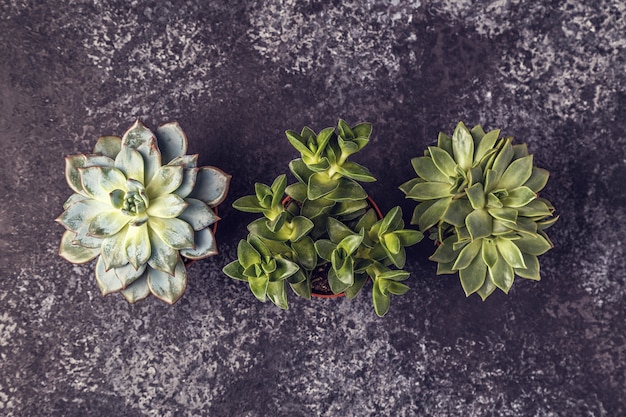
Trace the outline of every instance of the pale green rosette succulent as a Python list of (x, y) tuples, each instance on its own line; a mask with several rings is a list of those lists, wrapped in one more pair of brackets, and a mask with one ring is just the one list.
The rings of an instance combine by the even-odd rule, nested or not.
[(187, 287), (187, 276), (184, 259), (195, 260), (217, 254), (217, 248), (211, 225), (220, 219), (213, 209), (224, 200), (228, 191), (231, 176), (214, 167), (197, 167), (197, 155), (187, 155), (187, 138), (177, 122), (161, 125), (154, 133), (138, 119), (122, 138), (115, 136), (104, 136), (98, 139), (92, 154), (77, 154), (66, 157), (65, 177), (74, 194), (64, 204), (64, 211), (56, 220), (67, 229), (62, 237), (59, 252), (60, 256), (75, 264), (83, 264), (96, 258), (96, 282), (103, 295), (120, 291), (131, 304), (152, 294), (171, 305), (181, 297)]

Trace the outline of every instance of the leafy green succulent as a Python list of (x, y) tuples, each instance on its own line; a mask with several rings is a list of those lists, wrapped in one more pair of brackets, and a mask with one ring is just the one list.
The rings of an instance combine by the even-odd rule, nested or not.
[(439, 247), (429, 259), (438, 262), (438, 274), (459, 274), (463, 289), (468, 296), (476, 291), (484, 301), (497, 287), (507, 294), (513, 283), (515, 275), (532, 280), (540, 280), (540, 269), (537, 257), (554, 247), (545, 231), (559, 218), (553, 216), (555, 209), (549, 201), (537, 195), (548, 182), (549, 172), (533, 165), (533, 159), (525, 144), (513, 145), (510, 137), (500, 138), (500, 130), (495, 130), (485, 133), (479, 124), (470, 130), (460, 121), (451, 137), (440, 132), (437, 145), (428, 147), (423, 156), (411, 159), (417, 177), (399, 186), (407, 197), (418, 202), (411, 222), (418, 225), (421, 231), (430, 230)]
[(355, 297), (370, 277), (373, 282), (372, 298), (376, 313), (382, 317), (388, 310), (392, 294), (404, 294), (409, 288), (403, 283), (410, 275), (403, 269), (406, 259), (405, 248), (420, 241), (423, 236), (420, 231), (404, 229), (401, 209), (395, 206), (384, 218), (359, 182), (376, 181), (367, 168), (348, 160), (349, 156), (359, 151), (368, 144), (372, 129), (369, 123), (361, 123), (351, 127), (341, 119), (337, 127), (324, 129), (318, 134), (306, 126), (300, 133), (286, 131), (287, 140), (300, 152), (301, 157), (290, 162), (289, 167), (297, 182), (287, 186), (287, 175), (279, 175), (271, 185), (255, 183), (255, 194), (239, 198), (232, 205), (239, 210), (263, 215), (248, 225), (249, 234), (246, 240), (241, 240), (238, 247), (238, 259), (224, 267), (224, 272), (230, 277), (247, 282), (254, 295), (261, 301), (269, 299), (279, 307), (287, 309), (286, 282), (299, 297), (310, 298), (312, 294), (312, 279), (320, 274), (326, 274), (332, 294), (344, 294), (349, 298)]
[(152, 132), (138, 119), (122, 137), (104, 136), (98, 139), (92, 154), (77, 154), (66, 157), (65, 177), (74, 192), (64, 205), (64, 211), (56, 220), (67, 229), (62, 237), (59, 252), (60, 256), (73, 263), (80, 264), (96, 259), (96, 282), (103, 295), (119, 291), (129, 302), (133, 303), (152, 294), (170, 304), (176, 302), (186, 289), (187, 277), (184, 260), (202, 259), (217, 253), (216, 242), (211, 227), (219, 218), (212, 209), (223, 201), (227, 193), (231, 176), (214, 167), (197, 167), (197, 155), (187, 155), (187, 137), (177, 123), (164, 124)]

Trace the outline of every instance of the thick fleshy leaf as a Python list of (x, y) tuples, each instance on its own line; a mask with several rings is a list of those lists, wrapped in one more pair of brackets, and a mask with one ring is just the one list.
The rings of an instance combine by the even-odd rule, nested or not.
[(225, 274), (231, 278), (247, 282), (248, 278), (244, 273), (244, 269), (241, 264), (238, 260), (231, 262), (225, 266), (222, 270)]
[(151, 248), (151, 252), (150, 257), (147, 261), (151, 268), (165, 272), (173, 276), (176, 265), (178, 262), (178, 251), (168, 245), (153, 231), (148, 229)]
[(182, 166), (176, 166), (166, 165), (161, 167), (160, 167), (146, 187), (146, 192), (151, 201), (160, 196), (173, 193), (182, 183), (184, 170)]
[(130, 285), (121, 291), (122, 295), (125, 297), (128, 302), (133, 303), (144, 299), (150, 295), (150, 290), (147, 281), (147, 271), (144, 271), (144, 273)]
[(125, 236), (129, 226), (125, 226), (120, 232), (110, 237), (103, 239), (101, 250), (102, 256), (107, 270), (113, 268), (121, 267), (129, 263), (128, 259), (126, 255), (124, 246)]
[(483, 136), (475, 149), (474, 161), (479, 162), (492, 150), (500, 134), (500, 130), (492, 130)]
[(460, 252), (453, 266), (453, 270), (461, 270), (467, 268), (478, 255), (482, 247), (482, 240), (475, 240), (469, 244), (464, 247)]
[(315, 247), (313, 240), (309, 237), (305, 238), (291, 244), (293, 250), (295, 251), (298, 264), (299, 264), (307, 270), (312, 270), (316, 267), (317, 263), (317, 255)]
[(336, 249), (337, 245), (326, 239), (322, 239), (315, 241), (314, 245), (317, 253), (323, 259), (330, 262), (332, 255), (333, 251)]
[(467, 127), (461, 122), (459, 122), (452, 136), (452, 146), (454, 158), (462, 169), (467, 170), (472, 167), (474, 152), (474, 141)]
[(482, 259), (485, 264), (490, 267), (494, 267), (496, 262), (497, 262), (498, 256), (496, 245), (493, 239), (484, 238), (482, 241), (482, 249), (481, 253)]
[(144, 182), (144, 165), (142, 156), (138, 151), (124, 146), (117, 155), (115, 162), (115, 167), (123, 173), (126, 178), (135, 180), (143, 184)]
[(179, 196), (175, 194), (165, 194), (167, 195), (162, 195), (150, 201), (150, 205), (146, 212), (150, 216), (165, 218), (170, 218), (179, 217), (188, 208), (188, 203)]
[(369, 170), (365, 167), (361, 165), (354, 162), (346, 161), (338, 170), (339, 173), (351, 179), (363, 182), (372, 182), (376, 181), (376, 179)]
[(114, 160), (120, 151), (122, 142), (121, 137), (117, 136), (103, 136), (98, 139), (93, 149), (93, 153), (105, 156)]
[(167, 274), (167, 273), (149, 268), (148, 271), (148, 285), (152, 294), (169, 304), (174, 304), (183, 294), (187, 286), (187, 275), (185, 267), (181, 259), (176, 266), (174, 275)]
[(113, 167), (114, 163), (113, 160), (105, 156), (99, 155), (90, 155), (78, 154), (76, 155), (72, 155), (65, 158), (65, 177), (68, 184), (75, 192), (85, 195), (89, 195), (85, 191), (83, 186), (79, 169), (96, 166), (107, 167)]
[(489, 237), (492, 233), (493, 225), (493, 219), (486, 210), (480, 209), (482, 210), (476, 210), (469, 214), (466, 218), (466, 225), (469, 232), (473, 241), (482, 237)]
[(496, 240), (496, 246), (499, 253), (506, 262), (514, 268), (526, 268), (523, 257), (522, 253), (518, 247), (510, 240), (499, 236)]
[(340, 179), (337, 187), (330, 193), (326, 196), (329, 200), (336, 201), (348, 201), (363, 200), (368, 196), (362, 186), (353, 180), (346, 178)]
[(514, 241), (514, 243), (522, 252), (537, 256), (542, 254), (546, 252), (552, 248), (552, 244), (542, 236), (537, 234), (533, 235), (524, 234), (520, 239)]
[(339, 181), (334, 179), (329, 178), (325, 172), (319, 172), (312, 175), (309, 180), (307, 192), (309, 200), (315, 200), (327, 195), (337, 188), (339, 185)]
[(277, 306), (282, 309), (288, 309), (287, 295), (285, 289), (285, 285), (284, 281), (269, 281), (267, 288), (267, 296), (270, 300), (273, 303)]
[(88, 234), (95, 237), (104, 238), (112, 236), (118, 233), (122, 228), (128, 224), (132, 217), (122, 214), (119, 210), (111, 209), (112, 210), (102, 211), (97, 214), (89, 221)]
[(85, 199), (75, 203), (70, 206), (55, 220), (62, 225), (68, 230), (75, 232), (78, 232), (83, 226), (88, 225), (92, 218), (99, 213), (110, 209), (110, 207), (104, 203), (90, 199)]
[(451, 156), (453, 152), (452, 147), (452, 140), (451, 136), (448, 135), (443, 132), (438, 132), (437, 146), (445, 151)]
[(314, 154), (311, 149), (307, 146), (306, 140), (301, 135), (296, 132), (288, 129), (285, 133), (288, 140), (292, 146), (302, 154), (310, 157)]
[(270, 275), (270, 281), (279, 281), (284, 280), (295, 274), (299, 270), (299, 266), (295, 263), (289, 260), (281, 258), (276, 258), (276, 268)]
[(190, 198), (186, 198), (187, 207), (178, 217), (191, 225), (195, 232), (196, 231), (203, 229), (221, 219), (220, 217), (201, 200)]
[(490, 208), (486, 211), (493, 217), (502, 221), (515, 222), (517, 221), (518, 213), (517, 209), (509, 208)]
[(291, 230), (289, 240), (296, 242), (308, 234), (312, 230), (314, 226), (313, 222), (305, 217), (301, 216), (297, 216), (292, 219), (290, 226)]
[(353, 265), (352, 259), (349, 258), (342, 267), (337, 270), (334, 267), (330, 269), (328, 275), (328, 279), (331, 290), (335, 295), (341, 293), (351, 286), (354, 282)]
[(510, 164), (513, 157), (514, 153), (511, 143), (513, 138), (506, 138), (502, 147), (495, 159), (492, 167), (491, 168), (498, 173), (498, 178), (500, 178)]
[(422, 233), (416, 230), (405, 229), (403, 230), (398, 230), (393, 233), (399, 238), (401, 245), (405, 247), (413, 245), (421, 241), (423, 237)]
[(519, 276), (524, 278), (538, 281), (541, 279), (540, 274), (540, 265), (537, 256), (525, 253), (523, 254), (524, 262), (527, 268), (514, 268), (514, 272)]
[(203, 201), (211, 207), (215, 207), (223, 202), (227, 195), (231, 178), (231, 175), (227, 174), (218, 168), (212, 167), (201, 167), (198, 172), (196, 180), (196, 184), (193, 191), (189, 196)]
[(136, 149), (150, 142), (150, 141), (154, 136), (153, 132), (149, 129), (138, 119), (136, 119), (135, 123), (125, 132), (122, 138), (122, 146), (127, 146), (131, 148)]
[(449, 153), (442, 149), (435, 147), (429, 146), (428, 150), (433, 161), (436, 166), (445, 176), (450, 177), (456, 177), (457, 175), (456, 170), (457, 164), (453, 158)]
[(452, 188), (449, 183), (429, 182), (425, 182), (423, 183), (418, 183), (408, 192), (407, 197), (420, 201), (426, 201), (430, 200), (443, 198), (447, 197), (452, 196)]
[(175, 158), (186, 154), (187, 150), (187, 138), (183, 130), (177, 122), (171, 122), (161, 126), (156, 129), (155, 134), (162, 157), (162, 163), (166, 164)]
[(487, 272), (487, 267), (480, 256), (476, 256), (467, 267), (459, 271), (460, 280), (466, 296), (468, 296), (480, 289), (484, 284)]
[(495, 291), (496, 287), (491, 278), (489, 274), (488, 274), (482, 286), (477, 292), (477, 293), (481, 298), (483, 301), (490, 295)]
[(103, 259), (99, 258), (96, 264), (95, 272), (96, 278), (96, 282), (103, 296), (112, 293), (119, 291), (123, 289), (123, 285), (117, 276), (114, 270), (112, 269), (107, 270), (104, 263)]
[(524, 185), (529, 188), (533, 191), (537, 193), (541, 191), (545, 186), (549, 178), (549, 171), (536, 167), (532, 167), (532, 173), (530, 177)]
[(439, 245), (436, 250), (434, 254), (429, 257), (429, 260), (440, 263), (451, 263), (455, 261), (460, 251), (454, 249), (452, 242), (455, 240), (455, 237), (450, 237), (444, 241), (444, 243)]
[(381, 291), (380, 284), (381, 281), (375, 279), (372, 291), (372, 299), (374, 307), (376, 313), (379, 317), (383, 317), (388, 311), (390, 306), (390, 296), (385, 294)]
[(89, 248), (73, 243), (75, 235), (72, 231), (66, 230), (62, 237), (59, 249), (59, 255), (70, 262), (77, 264), (83, 264), (92, 260), (100, 254), (100, 248)]
[(135, 269), (133, 265), (129, 264), (124, 266), (112, 269), (115, 273), (118, 278), (121, 282), (124, 288), (128, 287), (131, 284), (145, 273), (147, 266), (144, 262), (138, 269)]
[(65, 202), (63, 205), (63, 209), (66, 210), (72, 205), (80, 201), (86, 200), (91, 198), (79, 193), (73, 193)]
[(193, 229), (189, 224), (182, 220), (177, 218), (168, 218), (150, 217), (148, 221), (148, 226), (167, 244), (173, 248), (179, 250), (194, 247), (194, 233)]
[(261, 263), (261, 255), (257, 249), (253, 247), (251, 243), (245, 240), (240, 240), (237, 250), (238, 259), (242, 264), (242, 266), (245, 270), (253, 265)]
[(138, 226), (129, 226), (125, 236), (124, 245), (126, 255), (130, 263), (135, 269), (139, 269), (139, 267), (147, 262), (151, 254), (151, 246), (148, 231), (148, 227), (146, 223)]
[(502, 203), (507, 207), (521, 207), (529, 203), (536, 198), (536, 195), (530, 188), (523, 186), (517, 188), (510, 191), (507, 197), (501, 199)]
[(126, 178), (122, 172), (115, 168), (109, 167), (101, 167), (92, 167), (80, 168), (79, 171), (83, 188), (87, 194), (100, 201), (106, 203), (110, 203), (110, 194), (113, 190), (120, 189), (126, 190)]
[[(239, 198), (231, 205), (238, 210), (243, 212), (256, 213), (260, 213), (264, 212), (267, 208), (261, 206), (258, 199), (255, 195), (244, 196)], [(200, 199), (196, 201), (201, 201)]]
[(445, 213), (443, 217), (444, 221), (452, 225), (460, 227), (465, 225), (465, 219), (473, 210), (470, 202), (466, 199), (458, 199), (454, 200), (451, 200)]
[(269, 279), (265, 274), (260, 276), (249, 276), (248, 281), (250, 289), (253, 294), (259, 301), (264, 302), (266, 301), (267, 287), (269, 283)]
[(432, 182), (436, 182), (445, 183), (450, 181), (449, 177), (440, 171), (434, 163), (431, 157), (418, 157), (412, 159), (411, 163), (417, 175), (427, 181)]
[(65, 177), (68, 184), (72, 190), (78, 193), (84, 193), (84, 188), (82, 184), (81, 177), (79, 172), (79, 168), (83, 168), (85, 166), (86, 158), (85, 154), (78, 154), (76, 155), (70, 155), (65, 158)]
[[(452, 201), (452, 196), (448, 196), (450, 197), (440, 199), (434, 201), (434, 204), (427, 206), (423, 207), (427, 207), (425, 211), (418, 216), (417, 223), (419, 228), (423, 233), (431, 227), (437, 224), (443, 217), (447, 211)], [(412, 223), (416, 223), (413, 220), (415, 220), (415, 214), (417, 214), (417, 207), (413, 217)]]
[(553, 210), (546, 202), (541, 199), (535, 199), (530, 202), (526, 205), (517, 209), (520, 215), (527, 217), (537, 217), (542, 218), (546, 216), (550, 216), (552, 214)]
[(190, 259), (202, 259), (211, 256), (216, 255), (218, 252), (215, 238), (211, 229), (207, 227), (199, 231), (194, 232), (194, 239), (195, 247), (192, 249), (184, 249), (180, 251), (180, 254)]
[(503, 189), (510, 190), (518, 188), (523, 184), (531, 177), (533, 162), (533, 156), (531, 155), (513, 161), (504, 172), (497, 186), (498, 189)]
[(474, 209), (481, 209), (485, 206), (486, 202), (484, 191), (482, 183), (477, 183), (472, 186), (466, 189), (467, 196), (471, 204)]
[(308, 184), (309, 179), (313, 172), (307, 166), (302, 159), (298, 158), (293, 160), (289, 162), (289, 167), (291, 171), (294, 175), (301, 183)]
[(489, 267), (488, 270), (489, 275), (494, 284), (503, 291), (508, 294), (514, 280), (514, 274), (513, 269), (502, 257), (498, 257), (498, 259), (496, 263), (493, 267)]

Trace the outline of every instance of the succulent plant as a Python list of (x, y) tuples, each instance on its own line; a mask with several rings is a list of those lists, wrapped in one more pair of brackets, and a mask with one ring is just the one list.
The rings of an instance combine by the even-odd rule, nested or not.
[(348, 161), (348, 157), (367, 145), (373, 127), (366, 122), (351, 127), (341, 119), (337, 127), (324, 129), (318, 134), (306, 126), (299, 134), (293, 131), (286, 131), (287, 140), (300, 152), (301, 157), (290, 162), (289, 167), (297, 181), (287, 187), (287, 175), (279, 175), (271, 185), (255, 183), (255, 194), (239, 198), (232, 205), (239, 210), (263, 215), (248, 225), (249, 234), (246, 240), (240, 240), (238, 247), (238, 259), (224, 267), (224, 272), (230, 277), (247, 282), (256, 298), (264, 302), (268, 299), (283, 309), (288, 308), (286, 289), (287, 282), (295, 293), (305, 298), (311, 298), (313, 277), (326, 273), (332, 294), (344, 293), (349, 298), (355, 297), (370, 277), (373, 282), (372, 298), (376, 313), (381, 316), (388, 312), (391, 294), (404, 294), (409, 288), (403, 283), (410, 275), (403, 269), (406, 259), (405, 248), (420, 241), (423, 236), (420, 231), (404, 229), (401, 209), (395, 206), (384, 218), (359, 182), (376, 181), (368, 169), (354, 162)]
[(406, 197), (418, 201), (411, 222), (418, 225), (422, 232), (430, 231), (438, 246), (430, 259), (438, 263), (437, 274), (459, 274), (462, 286), (467, 296), (475, 292), (484, 300), (498, 287), (507, 294), (513, 283), (515, 275), (532, 280), (540, 280), (540, 267), (537, 257), (554, 246), (545, 231), (559, 218), (553, 216), (555, 209), (549, 201), (537, 195), (548, 182), (549, 172), (533, 165), (533, 159), (525, 144), (513, 145), (510, 137), (500, 138), (500, 130), (495, 130), (485, 133), (479, 124), (470, 130), (460, 121), (452, 136), (439, 133), (437, 146), (429, 146), (422, 157), (413, 158), (411, 162), (417, 176), (400, 186)]
[(177, 301), (186, 289), (187, 277), (184, 259), (201, 259), (217, 253), (216, 242), (211, 227), (219, 218), (212, 209), (223, 201), (227, 193), (231, 176), (214, 167), (197, 167), (197, 155), (187, 155), (187, 137), (177, 123), (164, 124), (152, 132), (138, 119), (122, 137), (104, 136), (98, 139), (92, 154), (77, 154), (66, 157), (65, 177), (74, 192), (64, 204), (64, 211), (56, 220), (67, 229), (62, 237), (59, 252), (60, 256), (73, 263), (82, 264), (97, 258), (95, 269), (97, 284), (103, 295), (119, 291), (131, 304), (151, 294), (170, 304)]

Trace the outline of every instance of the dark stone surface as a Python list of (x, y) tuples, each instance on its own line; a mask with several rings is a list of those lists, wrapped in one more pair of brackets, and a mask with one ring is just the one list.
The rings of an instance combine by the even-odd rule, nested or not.
[[(483, 416), (618, 416), (626, 414), (626, 337), (624, 236), (626, 232), (626, 6), (622, 0), (336, 1), (70, 1), (0, 0), (0, 192), (3, 197), (0, 214), (0, 415), (9, 416)], [(335, 124), (338, 117), (374, 122), (374, 139), (358, 159), (381, 179), (367, 188), (385, 211), (400, 203), (408, 220), (412, 205), (396, 187), (412, 176), (409, 160), (435, 139), (439, 129), (451, 132), (458, 120), (500, 129), (528, 144), (537, 164), (553, 172), (545, 192), (562, 217), (550, 233), (557, 247), (542, 257), (542, 282), (517, 280), (508, 296), (498, 292), (482, 303), (477, 296), (466, 298), (456, 277), (435, 275), (435, 266), (426, 259), (433, 249), (426, 240), (409, 250), (412, 291), (393, 300), (389, 315), (376, 318), (367, 292), (354, 300), (304, 300), (291, 296), (288, 312), (255, 301), (246, 286), (225, 277), (220, 268), (236, 256), (236, 245), (251, 218), (229, 207), (236, 197), (251, 193), (254, 181), (270, 182), (295, 155), (281, 132), (309, 125), (317, 130)], [(70, 192), (63, 178), (64, 155), (88, 151), (100, 134), (121, 134), (138, 116), (151, 126), (177, 119), (190, 137), (190, 152), (200, 154), (200, 165), (215, 165), (234, 175), (218, 231), (220, 254), (191, 266), (188, 291), (173, 308), (153, 298), (131, 306), (119, 296), (101, 297), (93, 279), (93, 264), (73, 266), (56, 255), (62, 228), (53, 221)]]

